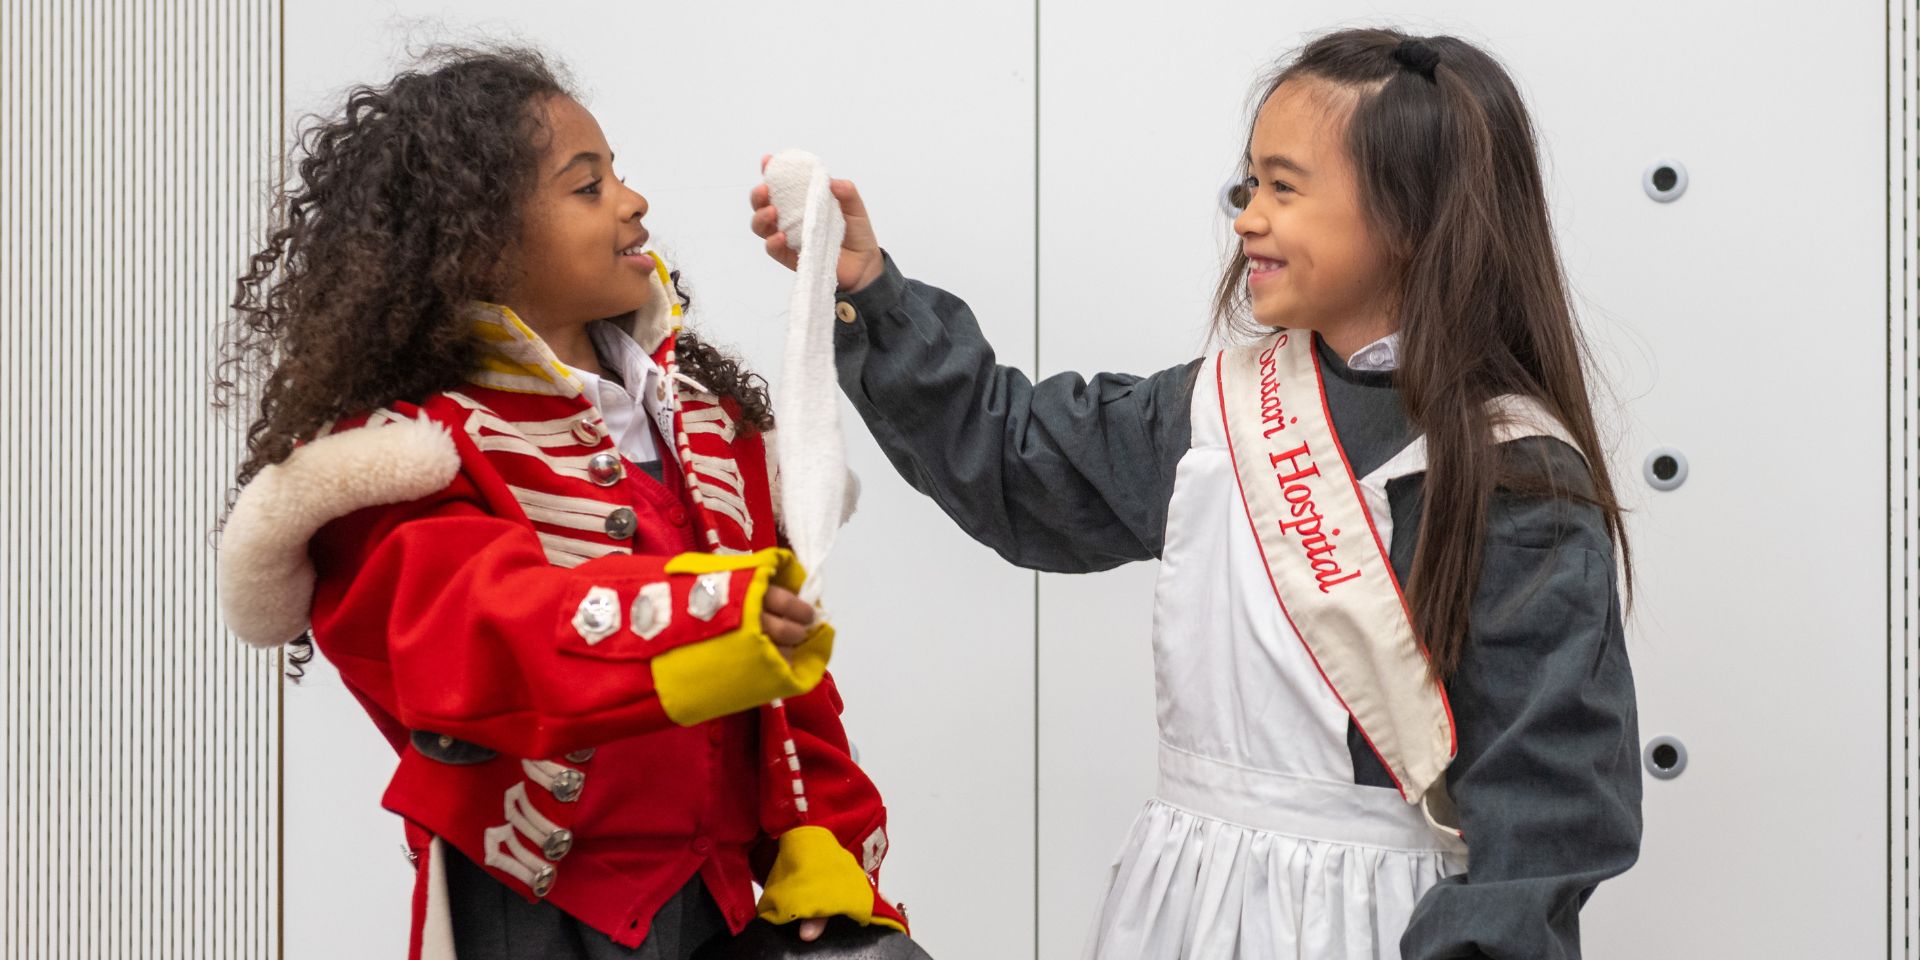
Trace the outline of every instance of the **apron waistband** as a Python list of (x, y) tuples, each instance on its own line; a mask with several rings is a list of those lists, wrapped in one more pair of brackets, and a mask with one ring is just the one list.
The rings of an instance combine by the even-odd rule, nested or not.
[(1199, 815), (1258, 830), (1306, 840), (1398, 850), (1465, 854), (1466, 846), (1457, 838), (1441, 833), (1427, 823), (1418, 806), (1404, 802), (1396, 790), (1260, 770), (1200, 756), (1162, 742), (1159, 759), (1159, 797), (1163, 802)]

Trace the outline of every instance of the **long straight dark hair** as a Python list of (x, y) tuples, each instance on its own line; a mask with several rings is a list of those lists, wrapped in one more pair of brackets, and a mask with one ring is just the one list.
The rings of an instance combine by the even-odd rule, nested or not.
[[(1520, 94), (1504, 69), (1484, 51), (1453, 36), (1413, 37), (1393, 30), (1361, 29), (1331, 33), (1310, 43), (1265, 82), (1260, 104), (1287, 82), (1318, 81), (1354, 94), (1345, 142), (1357, 174), (1367, 224), (1397, 272), (1396, 301), (1402, 339), (1401, 365), (1393, 377), (1409, 417), (1427, 438), (1429, 459), (1416, 552), (1407, 586), (1409, 607), (1437, 679), (1452, 677), (1466, 643), (1484, 550), (1489, 504), (1499, 489), (1516, 496), (1556, 497), (1597, 505), (1631, 582), (1630, 552), (1588, 396), (1585, 371), (1589, 351), (1579, 333), (1553, 238), (1533, 126)], [(1503, 394), (1533, 397), (1564, 425), (1587, 462), (1591, 478), (1556, 477), (1544, 462), (1525, 466), (1502, 457), (1492, 441), (1488, 401)], [(1214, 298), (1216, 333), (1246, 314), (1246, 256), (1237, 246)]]

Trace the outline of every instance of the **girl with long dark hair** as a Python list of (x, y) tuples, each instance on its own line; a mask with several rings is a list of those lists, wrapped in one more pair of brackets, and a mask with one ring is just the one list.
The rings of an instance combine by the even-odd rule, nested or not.
[[(1089, 954), (1098, 958), (1538, 958), (1578, 956), (1578, 912), (1597, 884), (1635, 862), (1641, 830), (1635, 701), (1619, 611), (1628, 545), (1587, 394), (1586, 359), (1553, 240), (1532, 123), (1511, 78), (1488, 54), (1459, 39), (1351, 29), (1314, 40), (1265, 84), (1247, 143), (1235, 252), (1218, 288), (1217, 326), (1251, 331), (1251, 341), (1149, 377), (1058, 375), (1036, 384), (995, 359), (964, 302), (904, 276), (882, 250), (852, 184), (835, 185), (847, 215), (837, 350), (842, 386), (904, 477), (1011, 562), (1043, 571), (1087, 572), (1154, 557), (1162, 561), (1153, 628), (1160, 700), (1160, 783), (1114, 867)], [(776, 260), (793, 261), (763, 188), (755, 190), (753, 227)]]

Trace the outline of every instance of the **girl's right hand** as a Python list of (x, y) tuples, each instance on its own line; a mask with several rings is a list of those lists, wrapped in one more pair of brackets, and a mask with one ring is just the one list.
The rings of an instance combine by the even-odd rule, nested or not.
[[(840, 204), (847, 225), (836, 270), (837, 289), (844, 293), (858, 292), (880, 276), (884, 268), (884, 260), (870, 220), (856, 187), (849, 180), (830, 180), (830, 190)], [(785, 235), (779, 228), (778, 210), (771, 203), (769, 185), (762, 183), (753, 188), (750, 197), (754, 213), (751, 223), (753, 232), (764, 240), (767, 254), (790, 269), (796, 269), (798, 254), (788, 246)], [(763, 157), (761, 165), (763, 172), (771, 155)]]

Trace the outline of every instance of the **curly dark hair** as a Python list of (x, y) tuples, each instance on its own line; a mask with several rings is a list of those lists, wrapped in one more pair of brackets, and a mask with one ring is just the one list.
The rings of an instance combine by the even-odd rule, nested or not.
[[(234, 492), (332, 420), (402, 400), (416, 402), (461, 383), (477, 361), (478, 347), (462, 307), (501, 286), (504, 257), (518, 236), (545, 134), (539, 100), (571, 92), (543, 54), (521, 47), (441, 47), (382, 87), (359, 86), (349, 90), (340, 116), (311, 123), (299, 136), (298, 184), (279, 198), (270, 236), (239, 279), (214, 378), (215, 407), (226, 410), (259, 392)], [(681, 372), (741, 407), (743, 424), (762, 430), (772, 427), (765, 381), (685, 329), (675, 346)], [(674, 273), (675, 296), (689, 303)]]

